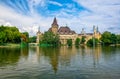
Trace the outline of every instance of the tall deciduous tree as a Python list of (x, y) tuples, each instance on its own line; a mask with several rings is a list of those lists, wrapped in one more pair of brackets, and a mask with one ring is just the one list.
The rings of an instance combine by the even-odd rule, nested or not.
[(78, 46), (80, 45), (80, 38), (77, 38), (75, 41), (75, 45)]
[(54, 46), (58, 46), (60, 42), (59, 41), (59, 36), (56, 34), (52, 34), (54, 33), (47, 31), (49, 32), (46, 32), (43, 34), (42, 39), (40, 43), (41, 44), (46, 44)]
[(101, 39), (102, 43), (106, 44), (108, 44), (106, 45), (111, 44), (111, 33), (107, 31), (105, 31), (102, 35)]
[(117, 35), (117, 44), (120, 44), (120, 35)]
[(92, 46), (95, 44), (96, 46), (99, 42), (100, 41), (96, 38), (93, 38), (87, 41), (87, 45)]
[(105, 31), (102, 35), (101, 39), (102, 43), (104, 43), (106, 45), (112, 44), (116, 44), (117, 42), (118, 40), (119, 42), (118, 38), (119, 40), (119, 36), (116, 35), (111, 33), (112, 32)]
[(84, 36), (82, 36), (81, 43), (84, 44), (85, 42), (86, 41)]
[(2, 26), (4, 25), (0, 26), (0, 43), (20, 43), (20, 33), (18, 29), (19, 28), (14, 27)]
[(68, 39), (67, 41), (67, 45), (70, 46), (72, 46), (72, 39)]
[(29, 40), (30, 43), (35, 43), (36, 42), (36, 38), (38, 37), (34, 36), (32, 37), (30, 37)]
[(22, 41), (26, 42), (27, 44), (29, 41), (29, 33), (27, 32), (23, 32), (21, 35)]
[(117, 36), (115, 34), (111, 34), (111, 42), (112, 44), (116, 44), (117, 42)]

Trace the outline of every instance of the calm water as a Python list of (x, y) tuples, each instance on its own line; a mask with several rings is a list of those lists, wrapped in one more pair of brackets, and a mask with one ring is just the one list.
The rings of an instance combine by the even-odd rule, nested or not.
[(98, 47), (94, 48), (86, 47), (80, 47), (78, 48), (74, 47), (70, 48), (66, 47), (62, 46), (64, 47), (56, 48), (41, 48), (37, 47), (21, 48), (0, 48), (0, 79), (120, 79), (120, 47)]

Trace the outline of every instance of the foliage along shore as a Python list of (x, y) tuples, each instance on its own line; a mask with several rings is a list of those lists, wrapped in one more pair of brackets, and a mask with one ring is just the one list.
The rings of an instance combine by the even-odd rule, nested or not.
[[(0, 28), (0, 46), (3, 47), (9, 47), (7, 46), (12, 47), (10, 46), (15, 47), (15, 46), (24, 47), (29, 46), (28, 43), (36, 43), (36, 36), (30, 37), (29, 38), (29, 33), (27, 32), (22, 32), (24, 33), (19, 32), (19, 29), (14, 26), (13, 27), (5, 26), (1, 25)], [(120, 45), (120, 35), (117, 35), (107, 31), (105, 31), (102, 35), (100, 40), (99, 40), (95, 38), (93, 38), (87, 41), (86, 45), (90, 46), (96, 45), (95, 46), (99, 44), (103, 45), (112, 46)], [(40, 39), (40, 44), (37, 46), (46, 46), (44, 47), (51, 46), (55, 46), (53, 47), (59, 46), (63, 46), (60, 43), (59, 35), (56, 35), (51, 32), (48, 31), (46, 32), (42, 35), (41, 41)], [(75, 46), (85, 45), (86, 44), (84, 44), (86, 40), (84, 39), (86, 38), (77, 38), (75, 41)], [(68, 46), (72, 46), (73, 44), (71, 39), (69, 39), (68, 38), (67, 43), (66, 45)]]
[(2, 44), (1, 43), (0, 48), (7, 47), (20, 47), (20, 44), (8, 43), (4, 44)]

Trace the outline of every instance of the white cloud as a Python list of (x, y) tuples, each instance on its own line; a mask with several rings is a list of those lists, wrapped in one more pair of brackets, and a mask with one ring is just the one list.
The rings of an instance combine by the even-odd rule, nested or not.
[[(78, 15), (81, 20), (81, 22), (86, 23), (88, 26), (93, 25), (98, 25), (102, 31), (102, 32), (109, 29), (106, 28), (112, 27), (111, 26), (115, 28), (120, 27), (120, 21), (119, 23), (120, 19), (120, 7), (119, 9), (120, 5), (120, 0), (93, 0), (95, 1), (87, 0), (73, 0), (76, 2), (80, 5), (87, 9), (88, 11), (86, 14), (84, 11)], [(120, 32), (120, 30), (112, 30), (110, 31), (115, 33), (117, 32)], [(82, 15), (84, 16), (81, 16)]]
[[(41, 31), (44, 32), (44, 30), (49, 28), (51, 23), (51, 19), (53, 18), (45, 18), (41, 16), (37, 16), (39, 15), (36, 13), (35, 13), (30, 16), (28, 16), (16, 13), (15, 11), (8, 7), (3, 5), (0, 5), (0, 25), (4, 25), (9, 22), (9, 23), (13, 24), (13, 25), (18, 27), (20, 30), (20, 31), (24, 32), (22, 31), (26, 31), (30, 33), (30, 35), (35, 35), (37, 31), (39, 25), (41, 27)], [(34, 24), (38, 24), (38, 26), (34, 26)]]
[(54, 5), (61, 6), (63, 5), (59, 3), (54, 1), (49, 1), (49, 3)]
[[(78, 33), (80, 33), (82, 28), (85, 28), (86, 32), (91, 32), (93, 25), (95, 25), (99, 26), (101, 32), (106, 31), (104, 30), (109, 30), (112, 32), (117, 33), (119, 32), (120, 34), (120, 29), (116, 29), (112, 30), (107, 28), (112, 27), (118, 28), (119, 27), (120, 27), (120, 8), (120, 0), (93, 0), (95, 1), (87, 0), (73, 0), (76, 2), (80, 5), (81, 5), (88, 10), (83, 10), (79, 11), (76, 8), (73, 4), (65, 4), (69, 6), (67, 8), (63, 8), (57, 11), (52, 14), (49, 11), (49, 14), (53, 16), (53, 17), (49, 16), (50, 17), (46, 16), (46, 17), (39, 14), (35, 11), (34, 6), (36, 6), (38, 5), (42, 7), (47, 7), (47, 3), (54, 4), (54, 5), (63, 6), (62, 4), (53, 1), (41, 0), (32, 0), (27, 2), (29, 2), (30, 13), (29, 16), (24, 15), (17, 13), (12, 9), (4, 5), (0, 5), (0, 24), (4, 24), (7, 22), (11, 23), (13, 26), (13, 24), (19, 28), (21, 32), (22, 31), (27, 31), (31, 34), (29, 35), (35, 35), (37, 31), (39, 26), (40, 26), (42, 32), (47, 31), (49, 27), (50, 28), (54, 16), (56, 16), (58, 20), (58, 24), (61, 26), (65, 26), (67, 24), (70, 28), (74, 30)], [(75, 13), (77, 14), (72, 14)]]

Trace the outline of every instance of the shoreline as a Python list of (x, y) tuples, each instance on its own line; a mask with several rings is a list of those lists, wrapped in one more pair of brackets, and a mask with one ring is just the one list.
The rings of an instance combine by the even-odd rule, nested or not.
[[(21, 44), (15, 44), (9, 43), (11, 44), (0, 45), (0, 49), (1, 48), (14, 47), (21, 47)], [(37, 46), (41, 47), (36, 43), (29, 43), (30, 48), (32, 46), (33, 47)], [(110, 44), (112, 45), (108, 45), (111, 46), (120, 46), (120, 44)], [(86, 45), (78, 45), (81, 46), (88, 46)], [(66, 45), (60, 45), (63, 46), (68, 46)], [(74, 45), (73, 44), (73, 46), (74, 46)], [(102, 46), (102, 45), (101, 44), (101, 46)]]
[(0, 48), (11, 47), (20, 47), (20, 44), (16, 44), (12, 43), (14, 44), (10, 43), (9, 44), (1, 45), (0, 44)]

